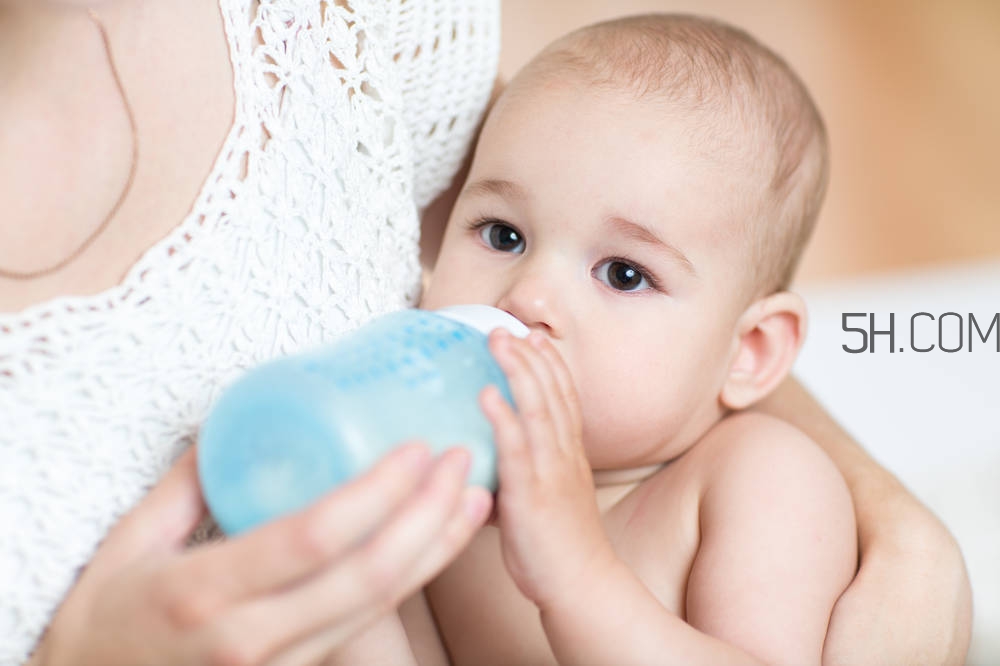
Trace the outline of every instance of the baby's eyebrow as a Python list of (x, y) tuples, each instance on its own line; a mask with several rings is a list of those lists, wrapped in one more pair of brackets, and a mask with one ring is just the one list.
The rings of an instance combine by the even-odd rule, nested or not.
[(646, 226), (622, 217), (613, 216), (607, 219), (607, 223), (616, 231), (635, 241), (648, 245), (667, 254), (681, 265), (684, 270), (694, 277), (698, 277), (696, 271), (691, 262), (682, 251), (661, 237), (652, 229)]
[(465, 186), (462, 193), (464, 195), (496, 195), (504, 198), (521, 199), (526, 199), (528, 195), (524, 188), (512, 181), (500, 179), (482, 179)]

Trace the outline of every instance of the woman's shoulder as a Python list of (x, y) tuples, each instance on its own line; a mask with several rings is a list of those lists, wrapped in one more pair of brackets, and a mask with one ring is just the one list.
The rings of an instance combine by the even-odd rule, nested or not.
[[(470, 149), (491, 94), (499, 62), (500, 32), (500, 0), (413, 0), (407, 1), (355, 0), (333, 3), (305, 3), (293, 0), (278, 0), (260, 5), (255, 16), (246, 12), (247, 3), (239, 0), (222, 0), (232, 35), (231, 44), (236, 72), (238, 94), (252, 103), (252, 116), (270, 124), (295, 116), (285, 130), (299, 142), (316, 144), (316, 127), (336, 130), (333, 142), (345, 136), (372, 158), (371, 168), (387, 173), (403, 168), (417, 208), (422, 209), (447, 187)], [(276, 134), (269, 130), (268, 141)]]
[(417, 2), (395, 3), (391, 50), (402, 97), (404, 118), (408, 128), (415, 160), (414, 197), (418, 207), (423, 208), (447, 187), (470, 149), (490, 98), (498, 68), (500, 44), (500, 8), (498, 0), (423, 0)]

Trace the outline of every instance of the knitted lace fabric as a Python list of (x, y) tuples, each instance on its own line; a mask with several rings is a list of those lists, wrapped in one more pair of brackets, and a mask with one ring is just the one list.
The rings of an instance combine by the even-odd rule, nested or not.
[(499, 48), (499, 7), (496, 0), (270, 0), (260, 5), (249, 0), (220, 0), (235, 77), (235, 122), (190, 214), (164, 239), (148, 250), (120, 285), (94, 296), (55, 299), (14, 314), (0, 314), (0, 665), (23, 663), (59, 604), (110, 527), (141, 498), (191, 442), (219, 390), (250, 366), (327, 342), (379, 314), (415, 304), (420, 284), (418, 257), (419, 211), (447, 186), (466, 153), (492, 88)]

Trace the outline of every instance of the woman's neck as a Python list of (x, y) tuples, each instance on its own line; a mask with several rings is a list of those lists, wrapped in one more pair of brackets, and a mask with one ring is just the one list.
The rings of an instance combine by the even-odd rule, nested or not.
[(85, 7), (52, 7), (45, 4), (19, 3), (14, 5), (0, 4), (0, 99), (13, 99), (22, 86), (43, 85), (47, 79), (64, 84), (64, 77), (78, 74), (81, 69), (99, 62), (101, 44), (87, 15)]
[(145, 0), (95, 0), (91, 2), (54, 3), (43, 0), (0, 0), (0, 101), (14, 85), (30, 85), (37, 88), (50, 82), (63, 87), (87, 72), (106, 68), (106, 57), (101, 37), (88, 13), (91, 8), (100, 15), (102, 22), (109, 26), (130, 22), (144, 10)]

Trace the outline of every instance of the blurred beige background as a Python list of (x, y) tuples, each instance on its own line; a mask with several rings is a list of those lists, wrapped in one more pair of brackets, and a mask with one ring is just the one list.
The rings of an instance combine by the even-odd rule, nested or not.
[(884, 0), (876, 3), (857, 0), (700, 0), (503, 0), (503, 45), (500, 74), (507, 79), (549, 40), (586, 23), (624, 14), (654, 11), (689, 11), (714, 16), (743, 27), (788, 60), (810, 88), (827, 121), (832, 143), (832, 170), (830, 187), (819, 225), (799, 271), (799, 285), (836, 278), (1000, 258), (1000, 3), (996, 0)]

